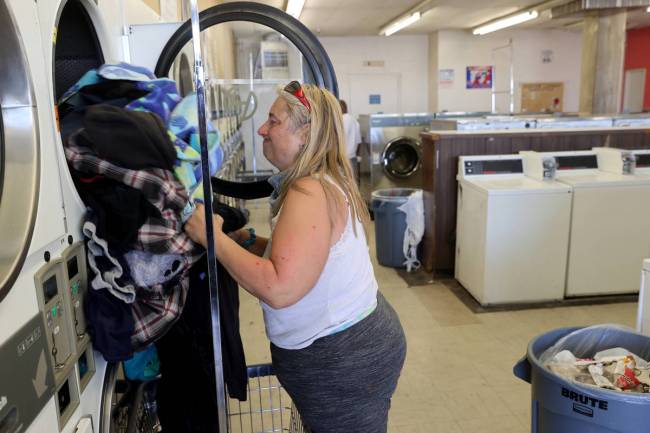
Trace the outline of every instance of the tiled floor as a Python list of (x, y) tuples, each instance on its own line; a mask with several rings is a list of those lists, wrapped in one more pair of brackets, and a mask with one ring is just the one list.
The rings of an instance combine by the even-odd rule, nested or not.
[[(512, 375), (512, 367), (524, 355), (528, 342), (534, 337), (554, 328), (602, 323), (619, 323), (633, 327), (636, 315), (636, 304), (630, 303), (474, 314), (448, 290), (441, 281), (426, 286), (408, 287), (393, 269), (383, 267), (375, 263), (375, 271), (380, 289), (399, 314), (408, 342), (408, 352), (406, 362), (398, 388), (393, 400), (389, 423), (389, 433), (530, 433), (530, 386)], [(240, 313), (247, 364), (270, 362), (269, 350), (259, 305), (253, 297), (242, 291)], [(260, 235), (268, 234), (268, 205), (262, 202), (251, 202), (249, 206), (252, 224)], [(370, 250), (374, 261), (374, 239), (370, 239)]]

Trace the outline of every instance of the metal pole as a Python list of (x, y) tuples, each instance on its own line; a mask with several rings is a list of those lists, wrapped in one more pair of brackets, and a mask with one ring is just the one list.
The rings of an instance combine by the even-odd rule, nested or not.
[(510, 109), (510, 114), (514, 114), (514, 103), (515, 105), (514, 96), (514, 50), (513, 39), (511, 38), (509, 39), (510, 53)]
[[(251, 127), (252, 135), (251, 139), (252, 145), (252, 160), (253, 174), (256, 175), (257, 173), (256, 148), (255, 123), (254, 118), (255, 117), (251, 117)], [(250, 78), (249, 91), (250, 92), (247, 101), (250, 99), (251, 94), (254, 90), (254, 69), (253, 54), (251, 51), (249, 54), (249, 74)]]
[(218, 280), (214, 236), (214, 229), (212, 217), (212, 190), (211, 186), (207, 137), (207, 126), (205, 112), (205, 97), (204, 76), (202, 60), (200, 31), (197, 0), (190, 0), (192, 32), (195, 64), (194, 74), (197, 102), (202, 173), (204, 198), (207, 242), (207, 252), (210, 299), (214, 361), (219, 429), (219, 433), (227, 433), (226, 398), (223, 374), (221, 344), (221, 338), (220, 315), (218, 293)]

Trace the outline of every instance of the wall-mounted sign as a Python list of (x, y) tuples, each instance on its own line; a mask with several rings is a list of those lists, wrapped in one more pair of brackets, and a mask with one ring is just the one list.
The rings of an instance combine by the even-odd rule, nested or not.
[(455, 73), (454, 69), (439, 69), (439, 88), (450, 88), (454, 85)]
[(554, 54), (553, 50), (547, 49), (541, 51), (541, 57), (542, 63), (546, 63), (544, 64), (551, 63), (553, 60), (553, 54)]
[(381, 95), (379, 94), (373, 94), (369, 95), (369, 104), (372, 105), (380, 105), (381, 103)]
[(466, 89), (487, 89), (492, 88), (493, 78), (493, 66), (468, 66), (466, 74)]

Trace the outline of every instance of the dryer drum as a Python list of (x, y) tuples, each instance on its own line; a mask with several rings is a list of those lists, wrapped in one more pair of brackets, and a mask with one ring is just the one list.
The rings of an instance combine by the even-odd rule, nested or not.
[(421, 154), (420, 145), (418, 141), (412, 138), (406, 137), (400, 137), (389, 142), (384, 149), (381, 160), (382, 168), (386, 175), (392, 178), (403, 179), (407, 178), (413, 175), (420, 169), (421, 161)]

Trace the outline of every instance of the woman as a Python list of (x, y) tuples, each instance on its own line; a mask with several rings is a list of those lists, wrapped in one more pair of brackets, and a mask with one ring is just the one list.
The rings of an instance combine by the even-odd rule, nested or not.
[[(228, 236), (221, 232), (221, 217), (214, 215), (216, 253), (218, 259), (240, 285), (261, 300), (276, 375), (294, 401), (306, 425), (315, 433), (386, 432), (389, 406), (405, 358), (406, 341), (397, 315), (379, 292), (370, 260), (364, 230), (369, 219), (366, 207), (354, 182), (345, 152), (341, 110), (337, 99), (327, 91), (311, 85), (301, 85), (294, 80), (282, 90), (270, 110), (268, 119), (257, 131), (263, 139), (264, 156), (281, 172), (270, 180), (276, 188), (272, 197), (272, 236), (269, 240), (255, 237), (253, 231), (241, 231)], [(203, 209), (198, 209), (186, 225), (187, 233), (198, 242), (207, 246)]]

